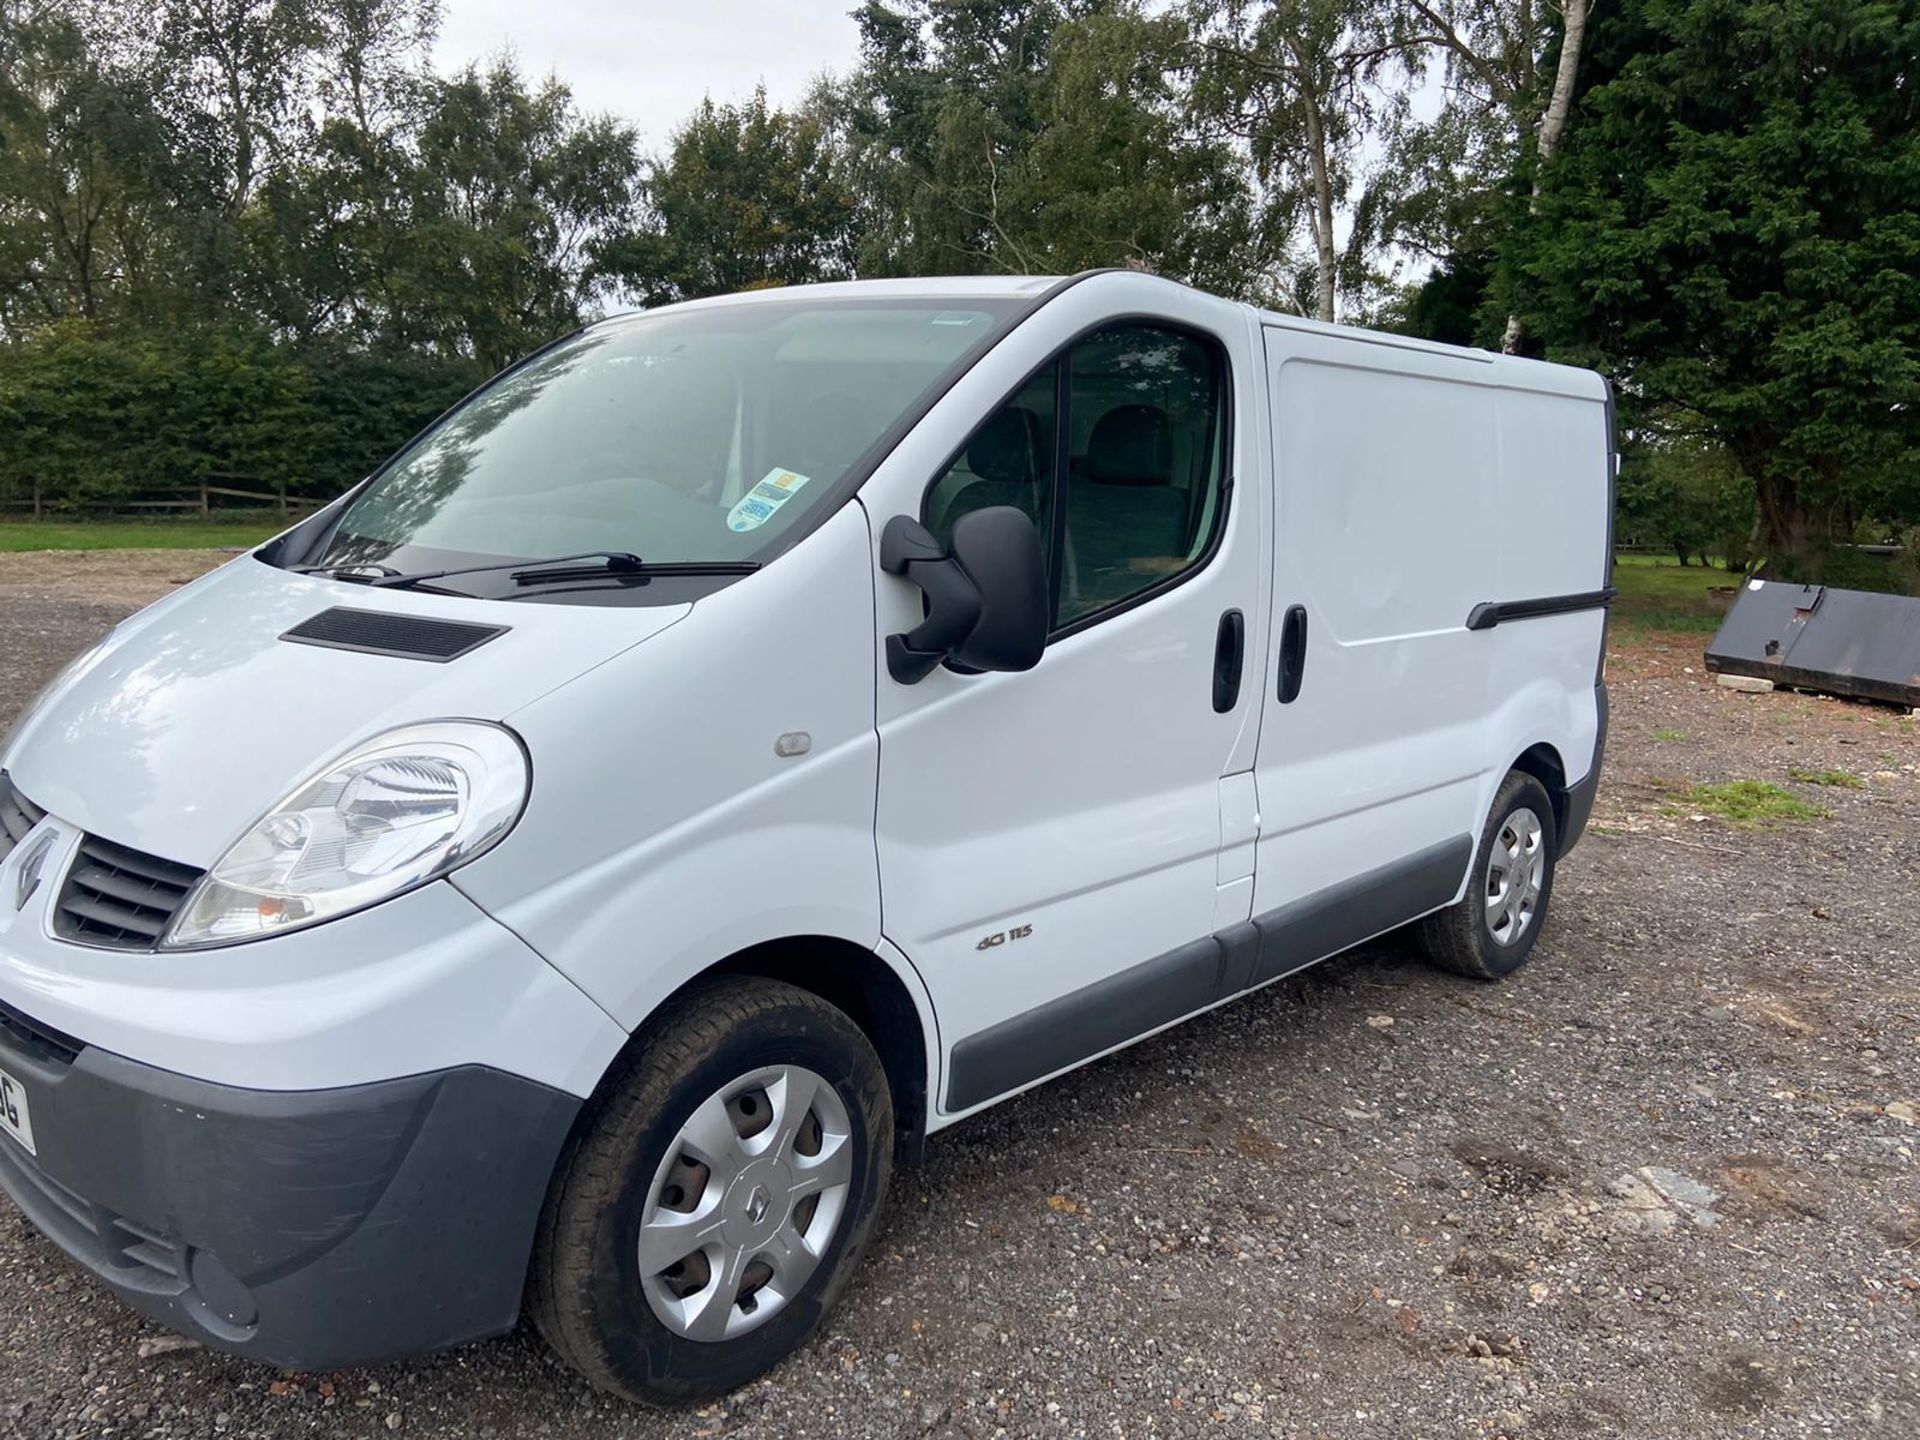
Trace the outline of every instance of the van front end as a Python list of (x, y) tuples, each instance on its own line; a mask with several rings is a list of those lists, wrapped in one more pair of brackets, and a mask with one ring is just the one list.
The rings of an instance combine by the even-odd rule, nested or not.
[(486, 664), (436, 663), (292, 641), (287, 635), (350, 601), (384, 625), (450, 624), (479, 603), (418, 595), (387, 600), (244, 556), (126, 623), (57, 679), (0, 752), (0, 1187), (60, 1248), (138, 1311), (215, 1346), (279, 1365), (311, 1369), (382, 1360), (504, 1331), (514, 1324), (546, 1186), (581, 1103), (627, 1036), (592, 1000), (446, 878), (455, 866), (508, 836), (530, 792), (532, 763), (499, 716), (672, 621), (671, 611), (627, 611), (623, 627), (541, 626), (559, 611), (517, 617)]
[(211, 1345), (278, 1365), (314, 1370), (383, 1360), (506, 1331), (514, 1324), (545, 1187), (599, 1061), (626, 1038), (589, 999), (443, 879), (334, 922), (224, 949), (170, 952), (106, 943), (97, 918), (115, 913), (92, 897), (117, 891), (146, 904), (189, 893), (183, 868), (80, 830), (6, 780), (0, 786), (0, 1073), (10, 1139), (0, 1140), (0, 1187), (59, 1248), (138, 1311)]

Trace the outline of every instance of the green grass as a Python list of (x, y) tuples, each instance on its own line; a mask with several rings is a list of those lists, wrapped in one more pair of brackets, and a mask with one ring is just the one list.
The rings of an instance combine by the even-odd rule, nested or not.
[(1685, 741), (1688, 737), (1684, 731), (1671, 728), (1660, 728), (1653, 731), (1653, 739), (1660, 742), (1678, 742)]
[(1676, 806), (1667, 807), (1670, 814), (1688, 813), (1713, 815), (1738, 826), (1768, 829), (1778, 824), (1827, 818), (1828, 811), (1802, 800), (1778, 785), (1756, 780), (1740, 780), (1718, 785), (1692, 785), (1678, 792)]
[(1790, 778), (1799, 783), (1858, 790), (1865, 788), (1865, 782), (1859, 777), (1841, 768), (1817, 771), (1793, 766), (1789, 771)]
[(1621, 627), (1631, 632), (1666, 631), (1709, 633), (1717, 630), (1726, 612), (1710, 591), (1740, 584), (1740, 575), (1720, 567), (1681, 566), (1671, 558), (1647, 555), (1617, 556), (1613, 582), (1619, 593), (1613, 605), (1613, 617)]
[(53, 550), (250, 548), (273, 536), (292, 523), (276, 515), (232, 519), (76, 520), (0, 520), (0, 553)]

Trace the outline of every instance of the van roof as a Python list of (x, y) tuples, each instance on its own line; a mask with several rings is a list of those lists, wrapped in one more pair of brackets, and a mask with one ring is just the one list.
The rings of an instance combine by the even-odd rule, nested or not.
[[(655, 308), (678, 310), (805, 299), (881, 299), (892, 296), (907, 299), (1038, 299), (1063, 283), (1111, 273), (1186, 289), (1252, 313), (1264, 325), (1319, 333), (1406, 350), (1473, 360), (1495, 367), (1496, 383), (1604, 400), (1605, 383), (1595, 372), (1555, 363), (1345, 324), (1325, 322), (1222, 298), (1170, 278), (1127, 269), (1085, 271), (1072, 277), (1012, 275), (927, 277), (827, 282), (736, 292)], [(656, 312), (636, 309), (613, 313), (604, 320), (613, 321)]]
[(802, 298), (810, 300), (909, 298), (914, 299), (1037, 298), (1068, 277), (1010, 275), (934, 277), (824, 282), (739, 291), (647, 309), (637, 308), (610, 313), (607, 320), (628, 318), (669, 308), (677, 310), (740, 304), (781, 302)]

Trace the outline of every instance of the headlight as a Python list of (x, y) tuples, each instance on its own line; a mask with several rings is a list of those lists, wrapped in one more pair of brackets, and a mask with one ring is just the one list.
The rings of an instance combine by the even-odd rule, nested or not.
[(372, 905), (445, 874), (498, 842), (518, 819), (528, 791), (528, 763), (518, 740), (499, 726), (469, 721), (448, 721), (406, 727), (374, 738), (315, 774), (243, 835), (196, 886), (162, 943), (165, 949), (236, 943), (311, 924)]

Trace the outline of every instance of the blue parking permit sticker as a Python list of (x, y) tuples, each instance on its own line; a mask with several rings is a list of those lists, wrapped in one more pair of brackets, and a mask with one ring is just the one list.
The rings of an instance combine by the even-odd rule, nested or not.
[(775, 513), (776, 507), (766, 502), (749, 497), (736, 504), (728, 518), (729, 529), (736, 532), (745, 532), (757, 528)]
[(737, 532), (751, 531), (762, 525), (809, 482), (810, 477), (776, 467), (751, 489), (727, 514), (728, 529)]

